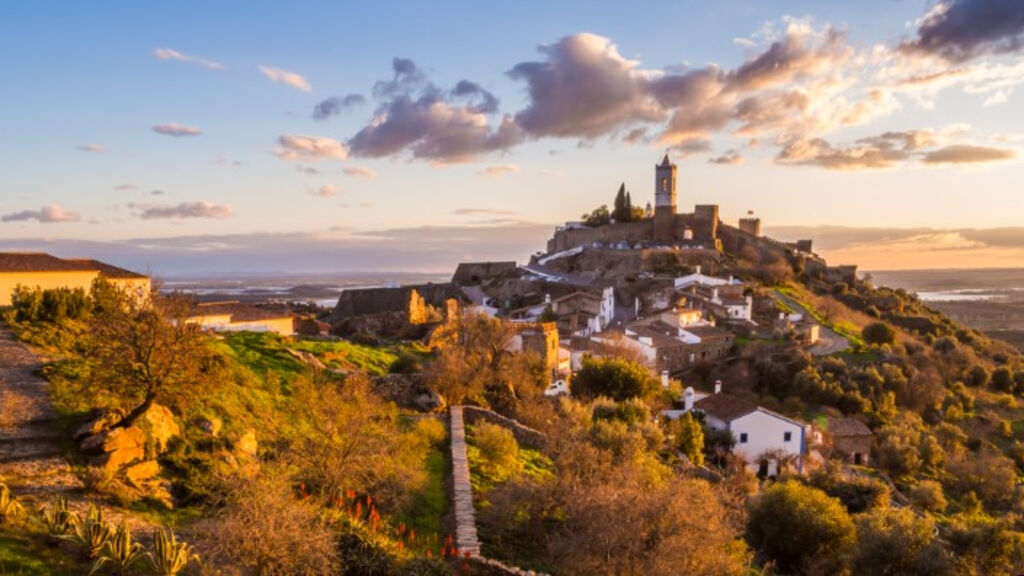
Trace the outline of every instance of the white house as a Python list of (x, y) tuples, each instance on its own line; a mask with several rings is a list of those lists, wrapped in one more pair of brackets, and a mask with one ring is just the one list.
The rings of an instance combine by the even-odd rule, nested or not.
[(723, 320), (731, 321), (752, 322), (752, 314), (753, 300), (752, 296), (744, 296), (743, 292), (745, 287), (743, 282), (732, 277), (727, 278), (719, 278), (702, 274), (698, 266), (697, 273), (674, 279), (674, 285), (677, 291), (686, 293), (693, 301), (697, 305)]
[(802, 473), (807, 440), (807, 426), (800, 422), (763, 408), (747, 400), (721, 392), (721, 383), (718, 382), (714, 394), (701, 394), (688, 387), (684, 393), (684, 409), (662, 412), (666, 417), (674, 419), (690, 411), (702, 413), (708, 426), (716, 430), (728, 430), (736, 441), (732, 453), (744, 459), (749, 469), (768, 476), (778, 475), (779, 456), (793, 456), (798, 472)]
[(600, 333), (613, 322), (615, 311), (615, 299), (614, 288), (610, 286), (602, 289), (600, 295), (593, 291), (577, 291), (551, 301), (552, 310), (560, 317), (560, 322), (571, 334), (579, 336), (587, 336)]

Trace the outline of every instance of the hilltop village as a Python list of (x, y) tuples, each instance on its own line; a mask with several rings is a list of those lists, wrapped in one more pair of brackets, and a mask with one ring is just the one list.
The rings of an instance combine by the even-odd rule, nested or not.
[(525, 574), (1016, 574), (1024, 571), (1024, 357), (1010, 345), (955, 323), (902, 290), (874, 286), (851, 265), (832, 266), (814, 252), (812, 241), (767, 238), (751, 213), (730, 224), (713, 204), (678, 210), (677, 168), (667, 155), (654, 167), (653, 200), (637, 207), (624, 184), (608, 203), (556, 228), (545, 247), (525, 261), (461, 262), (448, 282), (342, 291), (334, 307), (155, 291), (149, 277), (101, 262), (24, 253), (0, 253), (0, 556), (30, 567), (41, 556), (49, 573), (82, 573), (112, 565), (115, 542), (131, 542), (130, 530), (153, 537), (147, 559), (165, 553), (198, 570), (192, 551), (223, 574), (341, 574), (521, 576)]

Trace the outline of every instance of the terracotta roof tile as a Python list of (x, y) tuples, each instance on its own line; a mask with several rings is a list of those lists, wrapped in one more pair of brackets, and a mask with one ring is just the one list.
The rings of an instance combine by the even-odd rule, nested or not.
[(0, 253), (0, 272), (32, 272), (55, 271), (78, 271), (83, 270), (80, 264), (62, 259), (43, 253)]
[(872, 433), (868, 427), (860, 421), (852, 418), (828, 418), (828, 432), (833, 436), (847, 437), (852, 436), (871, 436)]
[(694, 408), (702, 411), (706, 414), (726, 422), (731, 421), (751, 413), (757, 410), (758, 406), (754, 403), (744, 399), (724, 393), (711, 394), (699, 400), (694, 403)]

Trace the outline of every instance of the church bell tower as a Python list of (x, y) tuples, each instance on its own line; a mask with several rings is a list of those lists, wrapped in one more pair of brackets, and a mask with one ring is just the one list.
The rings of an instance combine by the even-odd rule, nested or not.
[(674, 235), (676, 208), (676, 174), (677, 166), (669, 161), (667, 151), (662, 162), (655, 166), (656, 178), (654, 226), (654, 236), (656, 242), (672, 243), (675, 239)]

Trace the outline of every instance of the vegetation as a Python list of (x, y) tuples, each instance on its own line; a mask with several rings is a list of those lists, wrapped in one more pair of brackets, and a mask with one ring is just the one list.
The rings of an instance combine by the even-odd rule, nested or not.
[(648, 369), (639, 363), (617, 358), (603, 358), (585, 357), (580, 370), (575, 373), (571, 383), (574, 393), (584, 398), (603, 396), (619, 401), (644, 396), (657, 390), (659, 385)]

